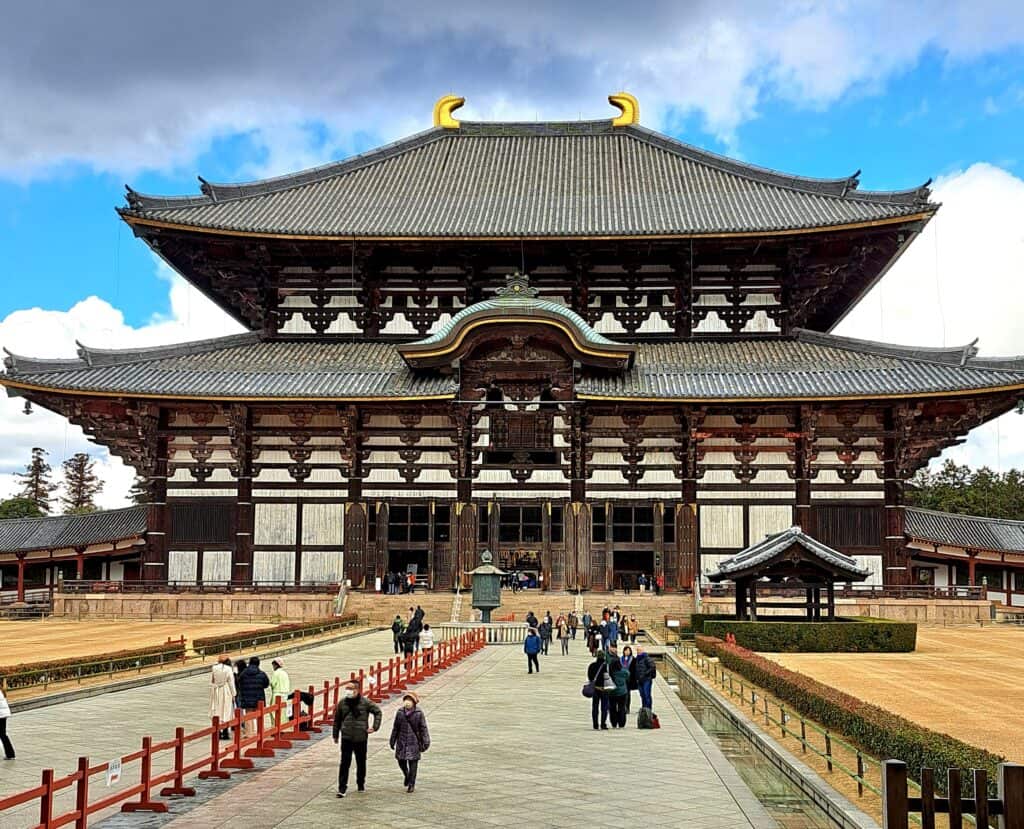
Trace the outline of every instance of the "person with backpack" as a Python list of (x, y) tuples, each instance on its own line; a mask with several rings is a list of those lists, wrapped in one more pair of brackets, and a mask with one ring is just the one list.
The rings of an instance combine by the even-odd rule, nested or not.
[[(608, 730), (609, 704), (609, 698), (604, 689), (606, 679), (608, 675), (608, 669), (604, 651), (596, 648), (596, 654), (593, 662), (588, 666), (587, 673), (588, 680), (593, 690), (591, 701), (593, 730)], [(600, 711), (600, 726), (598, 717)]]
[(405, 629), (405, 625), (400, 615), (396, 614), (391, 626), (391, 630), (393, 634), (393, 639), (394, 653), (398, 655), (401, 651), (401, 637)]
[(612, 728), (626, 728), (626, 699), (628, 695), (628, 687), (629, 671), (622, 664), (621, 660), (609, 658), (608, 669), (614, 684), (614, 689), (609, 692), (609, 712)]
[(640, 695), (642, 707), (653, 711), (652, 698), (652, 689), (653, 681), (657, 674), (656, 664), (642, 646), (638, 645), (637, 650), (638, 652), (632, 666), (637, 688)]
[(528, 658), (528, 673), (532, 675), (535, 666), (538, 673), (540, 672), (540, 668), (538, 659), (538, 655), (541, 651), (542, 647), (542, 640), (535, 628), (530, 628), (529, 632), (524, 642), (524, 651)]

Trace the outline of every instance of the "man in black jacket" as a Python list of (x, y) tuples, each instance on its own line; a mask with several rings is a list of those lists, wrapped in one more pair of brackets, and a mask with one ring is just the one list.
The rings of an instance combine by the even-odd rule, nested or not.
[[(237, 688), (240, 708), (246, 713), (257, 710), (259, 702), (266, 702), (265, 695), (265, 689), (269, 687), (270, 681), (266, 673), (260, 669), (260, 661), (258, 657), (254, 656), (250, 658), (248, 666), (239, 675), (237, 681)], [(242, 730), (244, 736), (248, 730), (245, 723)]]
[(652, 709), (652, 689), (653, 681), (657, 674), (657, 669), (649, 654), (647, 654), (642, 646), (637, 646), (638, 654), (631, 667), (634, 668), (637, 686), (641, 699), (642, 707)]
[[(343, 687), (343, 697), (335, 711), (333, 726), (333, 739), (336, 745), (341, 738), (341, 756), (339, 772), (337, 798), (345, 798), (352, 758), (355, 754), (357, 790), (361, 792), (365, 791), (367, 746), (368, 736), (378, 730), (381, 724), (382, 712), (378, 705), (360, 694), (357, 682), (348, 682)], [(373, 724), (369, 725), (369, 715), (373, 713)]]

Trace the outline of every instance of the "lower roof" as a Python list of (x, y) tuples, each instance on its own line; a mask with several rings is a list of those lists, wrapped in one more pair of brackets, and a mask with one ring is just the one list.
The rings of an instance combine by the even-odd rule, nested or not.
[(905, 535), (913, 540), (963, 548), (1003, 552), (1024, 552), (1024, 521), (1019, 521), (958, 514), (908, 507), (905, 512)]
[(146, 506), (133, 506), (125, 508), (83, 514), (0, 520), (0, 553), (24, 552), (59, 549), (102, 543), (110, 543), (140, 536), (146, 532)]
[[(574, 389), (580, 399), (675, 401), (731, 401), (865, 399), (975, 393), (1024, 389), (1024, 359), (974, 361), (974, 348), (916, 349), (799, 330), (790, 338), (653, 342), (635, 343), (635, 365), (622, 372), (585, 371)], [(249, 333), (196, 342), (142, 349), (111, 351), (81, 347), (75, 360), (39, 360), (9, 354), (1, 381), (12, 395), (32, 391), (87, 395), (210, 400), (287, 401), (304, 400), (357, 401), (421, 400), (455, 398), (458, 389), (455, 377), (432, 370), (413, 371), (403, 361), (397, 344), (385, 342), (323, 340), (260, 340), (257, 334)]]

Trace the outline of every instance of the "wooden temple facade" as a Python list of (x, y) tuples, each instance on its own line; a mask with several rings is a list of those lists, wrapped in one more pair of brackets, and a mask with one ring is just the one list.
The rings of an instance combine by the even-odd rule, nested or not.
[(829, 181), (789, 176), (722, 158), (641, 127), (621, 96), (612, 96), (625, 113), (616, 119), (563, 123), (473, 123), (454, 120), (455, 99), (435, 112), (435, 128), (347, 161), (255, 184), (203, 184), (196, 197), (154, 197), (130, 191), (120, 217), (163, 259), (250, 330), (245, 335), (125, 352), (82, 347), (76, 359), (47, 361), (9, 354), (1, 381), (10, 391), (66, 416), (148, 478), (151, 496), (143, 580), (332, 583), (344, 578), (363, 588), (388, 571), (416, 569), (434, 589), (451, 589), (487, 547), (502, 568), (532, 571), (547, 589), (609, 589), (642, 573), (663, 576), (667, 590), (687, 590), (717, 563), (769, 534), (793, 525), (869, 568), (874, 582), (908, 583), (902, 487), (913, 472), (976, 426), (1014, 407), (1024, 390), (1024, 361), (979, 359), (974, 348), (920, 349), (837, 337), (829, 332), (897, 259), (937, 209), (925, 189), (880, 193), (859, 190), (856, 175)]

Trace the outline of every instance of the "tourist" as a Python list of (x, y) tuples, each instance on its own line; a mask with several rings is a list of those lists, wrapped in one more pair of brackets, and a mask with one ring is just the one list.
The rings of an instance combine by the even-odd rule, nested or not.
[(423, 655), (423, 665), (431, 665), (434, 643), (434, 635), (430, 628), (430, 624), (424, 624), (420, 639), (420, 645)]
[(527, 626), (531, 628), (535, 628), (539, 626), (537, 618), (532, 610), (529, 610), (525, 618)]
[(633, 672), (640, 697), (642, 707), (653, 710), (652, 701), (652, 686), (657, 670), (654, 662), (642, 646), (638, 646), (636, 659), (633, 663)]
[[(365, 792), (367, 746), (368, 736), (378, 730), (381, 724), (382, 712), (378, 705), (362, 695), (357, 682), (349, 681), (343, 687), (343, 698), (337, 705), (334, 716), (332, 737), (336, 745), (340, 739), (341, 753), (339, 771), (337, 797), (342, 798), (346, 796), (350, 766), (354, 754), (356, 762), (356, 775), (357, 791)], [(369, 723), (370, 714), (373, 714), (373, 725)]]
[(655, 577), (655, 590), (656, 596), (660, 596), (662, 591), (664, 587), (664, 577), (661, 573)]
[(234, 670), (229, 655), (223, 654), (212, 668), (210, 703), (210, 718), (218, 717), (221, 724), (220, 739), (227, 740), (229, 736), (227, 725), (233, 718), (237, 693)]
[(524, 651), (528, 658), (528, 673), (532, 675), (535, 666), (538, 674), (540, 671), (538, 656), (542, 648), (542, 641), (536, 629), (531, 627), (524, 642)]
[(638, 580), (639, 590), (642, 595), (647, 589), (648, 587), (648, 579), (645, 573), (641, 573)]
[(568, 618), (568, 623), (571, 634), (571, 638), (575, 641), (578, 625), (579, 627), (579, 619), (575, 611), (571, 611)]
[(291, 694), (291, 689), (290, 678), (288, 674), (284, 669), (283, 659), (279, 657), (275, 659), (271, 662), (273, 670), (270, 680), (270, 700), (271, 704), (275, 704), (280, 698), (286, 706)]
[(581, 619), (582, 626), (586, 636), (586, 634), (590, 627), (593, 620), (593, 618), (589, 612), (585, 610)]
[(624, 703), (624, 711), (627, 716), (630, 713), (631, 703), (631, 694), (632, 690), (636, 690), (635, 671), (635, 659), (632, 648), (627, 644), (623, 649), (622, 655), (620, 659), (622, 666), (629, 674), (626, 686), (627, 690)]
[[(260, 661), (258, 657), (252, 656), (244, 671), (238, 676), (238, 689), (240, 706), (243, 715), (256, 710), (260, 702), (265, 702), (265, 691), (270, 685), (270, 680), (266, 673), (260, 669)], [(244, 736), (247, 731), (244, 721), (242, 731)]]
[(414, 573), (410, 572), (407, 577), (408, 581), (408, 591), (411, 595), (415, 593), (416, 577)]
[(635, 614), (631, 614), (626, 624), (626, 631), (629, 637), (629, 641), (635, 645), (637, 637), (639, 633), (639, 624)]
[(15, 749), (10, 739), (7, 734), (7, 724), (8, 720), (11, 716), (11, 710), (2, 689), (0, 689), (0, 739), (4, 752), (4, 758), (7, 760), (15, 760)]
[(609, 651), (608, 671), (614, 683), (614, 690), (609, 691), (609, 718), (611, 722), (612, 728), (624, 728), (626, 724), (626, 698), (628, 694), (628, 684), (629, 672), (622, 665), (618, 657), (613, 657), (613, 650)]
[(408, 793), (414, 793), (419, 762), (423, 753), (427, 751), (430, 745), (430, 739), (425, 716), (418, 706), (419, 699), (415, 692), (405, 692), (403, 699), (403, 707), (396, 712), (395, 718), (389, 744), (395, 752), (395, 756), (404, 775), (404, 785)]
[(569, 651), (570, 625), (565, 616), (560, 614), (556, 622), (557, 637), (560, 642), (562, 655), (568, 655)]
[(538, 628), (538, 633), (541, 638), (543, 655), (548, 655), (549, 651), (549, 647), (552, 640), (553, 632), (553, 626), (550, 615), (548, 612)]
[[(607, 724), (609, 713), (609, 698), (604, 689), (604, 681), (607, 674), (607, 664), (603, 650), (597, 650), (594, 660), (588, 667), (587, 674), (588, 680), (594, 690), (591, 700), (592, 706), (592, 721), (594, 730), (608, 730)], [(600, 725), (597, 717), (600, 711)]]
[(603, 644), (606, 650), (612, 647), (617, 646), (619, 634), (619, 624), (615, 617), (612, 617), (607, 621)]
[(396, 614), (391, 626), (391, 630), (393, 634), (393, 639), (394, 653), (397, 654), (401, 652), (401, 637), (405, 629), (405, 625), (400, 615), (401, 614)]
[(587, 645), (592, 657), (602, 646), (602, 628), (596, 620), (592, 619), (587, 629)]
[(412, 626), (415, 630), (415, 649), (420, 651), (421, 643), (420, 639), (423, 628), (425, 613), (420, 605), (417, 605), (413, 614), (413, 622)]
[(629, 596), (630, 594), (632, 582), (632, 578), (631, 574), (623, 574), (621, 581), (626, 596)]

